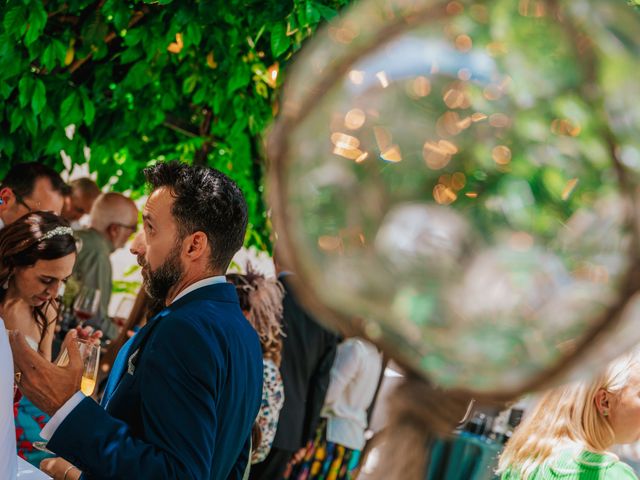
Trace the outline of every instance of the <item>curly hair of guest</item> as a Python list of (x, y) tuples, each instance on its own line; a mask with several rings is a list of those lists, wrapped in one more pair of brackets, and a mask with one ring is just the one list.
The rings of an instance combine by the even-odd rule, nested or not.
[(282, 325), (282, 319), (284, 288), (275, 278), (267, 278), (248, 265), (246, 274), (227, 274), (227, 280), (235, 285), (241, 307), (247, 319), (252, 325), (258, 334), (261, 343), (264, 359), (271, 359), (278, 367), (281, 362), (282, 338), (283, 334)]

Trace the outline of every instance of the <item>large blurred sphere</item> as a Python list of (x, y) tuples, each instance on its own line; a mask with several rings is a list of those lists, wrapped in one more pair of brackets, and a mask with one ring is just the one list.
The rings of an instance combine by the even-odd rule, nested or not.
[[(472, 2), (420, 1), (364, 1), (329, 26), (298, 60), (285, 91), (280, 119), (271, 140), (273, 200), (299, 279), (308, 296), (326, 307), (317, 311), (329, 322), (354, 320), (359, 329), (404, 362), (444, 387), (463, 387), (479, 392), (515, 391), (574, 352), (604, 320), (615, 318), (631, 294), (629, 275), (638, 258), (636, 202), (640, 154), (640, 16), (621, 0), (499, 0)], [(618, 346), (627, 347), (640, 339), (639, 329)]]

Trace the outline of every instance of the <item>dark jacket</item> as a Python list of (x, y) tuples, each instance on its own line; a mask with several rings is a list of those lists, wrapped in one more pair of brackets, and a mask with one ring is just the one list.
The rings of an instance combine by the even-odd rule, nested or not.
[(294, 452), (306, 444), (314, 435), (329, 382), (331, 368), (335, 357), (338, 340), (338, 336), (317, 323), (300, 305), (293, 292), (286, 276), (281, 276), (280, 280), (286, 290), (283, 302), (283, 328), (285, 336), (283, 340), (282, 360), (280, 369), (284, 386), (285, 398), (283, 407), (280, 413), (279, 421), (273, 447)]

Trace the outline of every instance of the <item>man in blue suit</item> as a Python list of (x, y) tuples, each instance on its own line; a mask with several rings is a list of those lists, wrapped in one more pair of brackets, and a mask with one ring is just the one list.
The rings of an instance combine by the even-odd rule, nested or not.
[(19, 388), (41, 409), (53, 417), (41, 434), (49, 440), (48, 448), (70, 462), (50, 461), (50, 471), (58, 478), (67, 480), (79, 478), (94, 479), (178, 479), (211, 480), (242, 479), (248, 467), (251, 431), (261, 401), (262, 379), (262, 356), (258, 336), (241, 312), (234, 286), (226, 282), (224, 274), (235, 252), (242, 246), (247, 222), (246, 203), (237, 186), (217, 170), (171, 162), (158, 164), (144, 171), (152, 190), (143, 212), (144, 234), (137, 238), (131, 250), (138, 256), (146, 289), (152, 298), (164, 299), (165, 308), (122, 348), (114, 365), (101, 405), (79, 392), (82, 364), (73, 332), (64, 340), (71, 360), (67, 367), (58, 367), (47, 362), (29, 348), (20, 333), (10, 334), (16, 366), (22, 373)]

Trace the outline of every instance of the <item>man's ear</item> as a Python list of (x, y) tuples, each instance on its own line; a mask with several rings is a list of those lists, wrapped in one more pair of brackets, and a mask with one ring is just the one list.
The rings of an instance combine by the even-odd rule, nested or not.
[(112, 242), (116, 239), (119, 231), (119, 226), (115, 224), (111, 224), (107, 227), (106, 231), (107, 235)]
[(14, 195), (12, 189), (8, 187), (5, 187), (0, 189), (0, 210), (8, 209), (8, 205), (10, 200)]
[(209, 250), (208, 238), (206, 234), (200, 231), (198, 231), (190, 235), (185, 238), (185, 253), (188, 258), (192, 260), (195, 260), (200, 258), (204, 255), (208, 254)]

